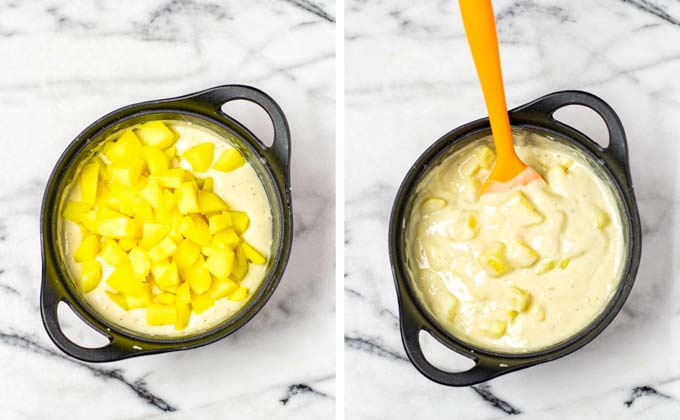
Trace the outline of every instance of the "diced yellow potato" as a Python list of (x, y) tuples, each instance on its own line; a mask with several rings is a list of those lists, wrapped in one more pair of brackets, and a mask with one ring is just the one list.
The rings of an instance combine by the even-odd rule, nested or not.
[(217, 212), (229, 209), (224, 201), (216, 194), (212, 192), (200, 190), (198, 192), (198, 203), (201, 213), (205, 214)]
[(244, 241), (242, 245), (243, 246), (243, 250), (248, 261), (249, 261), (255, 264), (264, 264), (266, 260), (264, 256), (262, 255), (254, 248), (248, 243)]
[(207, 294), (202, 295), (193, 295), (191, 305), (193, 310), (196, 314), (200, 314), (214, 305), (214, 300), (211, 295)]
[(176, 296), (174, 294), (165, 292), (161, 293), (154, 296), (154, 300), (158, 303), (164, 304), (166, 305), (170, 305), (174, 304), (176, 300)]
[(462, 181), (458, 188), (461, 197), (462, 197), (469, 202), (476, 202), (479, 200), (481, 188), (481, 182), (475, 178), (471, 178)]
[(168, 290), (175, 286), (179, 286), (179, 276), (176, 263), (174, 261), (169, 264), (167, 269), (163, 273), (160, 278), (157, 282), (158, 286), (161, 290)]
[(84, 261), (81, 265), (81, 270), (80, 285), (81, 289), (85, 294), (95, 289), (99, 284), (102, 276), (102, 272), (101, 265), (98, 261), (92, 260)]
[(491, 276), (496, 277), (500, 276), (510, 271), (511, 266), (506, 257), (506, 247), (501, 241), (493, 241), (484, 248), (479, 255), (478, 262), (485, 272)]
[(209, 231), (211, 235), (215, 235), (218, 232), (231, 226), (232, 224), (231, 214), (227, 212), (222, 213), (213, 215), (208, 218), (209, 226)]
[(559, 165), (563, 167), (566, 171), (567, 170), (574, 164), (574, 160), (567, 156), (560, 156), (559, 161)]
[(148, 255), (153, 262), (156, 263), (161, 261), (169, 257), (174, 254), (177, 250), (177, 244), (169, 237), (167, 236), (154, 246), (148, 251)]
[(107, 285), (120, 292), (128, 295), (138, 297), (142, 295), (144, 291), (144, 283), (135, 277), (131, 267), (129, 264), (123, 264), (115, 269), (109, 276), (106, 281)]
[(227, 248), (234, 249), (239, 243), (240, 239), (238, 235), (234, 229), (230, 228), (225, 228), (227, 229), (222, 230), (214, 235), (211, 245), (214, 248)]
[(178, 330), (182, 330), (188, 326), (190, 318), (191, 312), (191, 308), (190, 304), (179, 300), (175, 300), (175, 305), (177, 317), (176, 316), (175, 329)]
[(128, 305), (127, 299), (125, 295), (120, 293), (116, 293), (108, 291), (106, 291), (107, 296), (115, 303), (119, 306), (126, 311), (130, 309)]
[(518, 312), (524, 312), (529, 306), (531, 302), (531, 294), (528, 292), (518, 287), (513, 286), (509, 288), (510, 303), (510, 307)]
[(519, 240), (509, 241), (507, 253), (507, 258), (514, 267), (519, 268), (527, 268), (532, 266), (537, 261), (539, 257), (538, 253), (529, 246)]
[(191, 165), (194, 171), (199, 172), (203, 172), (208, 170), (212, 164), (214, 156), (214, 143), (209, 142), (199, 144), (188, 149), (182, 155)]
[[(181, 168), (174, 168), (172, 169), (168, 169), (152, 175), (148, 178), (151, 180), (156, 181), (159, 186), (169, 188), (178, 188), (184, 180), (185, 176), (185, 171)], [(151, 203), (153, 207), (153, 203), (149, 202)]]
[(234, 170), (244, 165), (246, 161), (236, 148), (231, 148), (224, 151), (213, 167), (216, 170), (223, 172), (229, 172)]
[(463, 161), (460, 165), (458, 169), (460, 175), (464, 178), (470, 178), (474, 176), (478, 172), (480, 168), (479, 162), (475, 156), (470, 156)]
[(199, 212), (199, 205), (197, 195), (197, 187), (195, 182), (183, 182), (175, 192), (178, 210), (182, 214), (194, 213)]
[(140, 297), (126, 296), (127, 303), (128, 309), (146, 308), (146, 306), (152, 302), (152, 298), (151, 283), (144, 283), (144, 289)]
[(100, 249), (100, 244), (99, 239), (96, 235), (92, 234), (86, 234), (82, 239), (79, 245), (74, 254), (74, 258), (76, 262), (82, 262), (94, 260), (96, 256)]
[(151, 260), (146, 251), (140, 247), (136, 247), (131, 249), (128, 255), (132, 268), (134, 274), (136, 278), (142, 279), (147, 277), (150, 272), (151, 266)]
[(422, 202), (420, 206), (420, 211), (422, 215), (433, 213), (444, 208), (447, 203), (443, 198), (435, 197), (430, 197)]
[(155, 326), (175, 324), (177, 317), (177, 312), (175, 306), (166, 305), (158, 303), (151, 303), (146, 307), (147, 313), (147, 323), (150, 325)]
[(530, 316), (539, 322), (545, 320), (545, 310), (540, 306), (536, 304), (532, 305), (529, 311)]
[(97, 163), (89, 163), (82, 168), (80, 177), (81, 187), (81, 201), (94, 206), (96, 199), (96, 195), (97, 191), (99, 166)]
[(186, 270), (185, 274), (185, 278), (189, 279), (191, 289), (194, 293), (198, 294), (202, 294), (210, 288), (212, 279), (209, 272), (203, 263), (198, 263)]
[(209, 246), (211, 241), (211, 237), (208, 226), (202, 217), (192, 214), (192, 215), (184, 217), (181, 221), (179, 228), (180, 233), (186, 238), (191, 240), (200, 246)]
[(191, 288), (190, 282), (183, 282), (177, 289), (176, 298), (181, 301), (187, 304), (191, 302)]
[(118, 217), (107, 219), (99, 220), (98, 225), (98, 232), (101, 236), (115, 238), (135, 238), (137, 233), (137, 226), (133, 219), (126, 217)]
[(546, 174), (546, 180), (548, 183), (551, 190), (559, 194), (566, 194), (566, 189), (565, 189), (567, 174), (565, 170), (562, 166), (556, 166), (549, 169)]
[(173, 145), (177, 139), (177, 135), (161, 121), (150, 121), (141, 125), (138, 130), (138, 133), (144, 143), (147, 145), (156, 147), (160, 149), (166, 149)]
[(485, 169), (489, 169), (492, 165), (495, 159), (495, 155), (493, 151), (489, 147), (485, 146), (481, 146), (475, 150), (475, 155), (480, 166)]
[(86, 213), (90, 212), (91, 205), (83, 202), (69, 201), (65, 206), (62, 214), (64, 218), (68, 220), (76, 223), (80, 223), (83, 219)]
[(195, 263), (201, 251), (201, 247), (189, 239), (184, 239), (179, 242), (178, 249), (174, 256), (174, 259), (180, 271), (182, 271)]
[(151, 272), (154, 282), (157, 284), (164, 273), (169, 267), (171, 263), (167, 260), (157, 263), (153, 263), (152, 261), (151, 268)]
[(247, 298), (249, 290), (249, 289), (244, 287), (240, 287), (228, 295), (228, 299), (232, 301), (243, 301)]
[(238, 234), (243, 234), (247, 229), (250, 223), (249, 215), (245, 212), (239, 211), (228, 211), (232, 219), (232, 225)]
[(121, 213), (117, 211), (113, 210), (109, 208), (102, 208), (97, 210), (97, 220), (113, 219), (123, 217), (125, 216)]
[(104, 243), (101, 250), (101, 257), (106, 263), (115, 267), (121, 266), (129, 263), (129, 259), (127, 253), (119, 246), (117, 242), (109, 238)]
[(501, 214), (507, 218), (520, 226), (525, 226), (536, 225), (542, 223), (545, 217), (537, 211), (533, 205), (523, 193), (518, 192), (500, 206)]
[(143, 158), (142, 144), (132, 130), (127, 130), (117, 141), (110, 143), (104, 152), (104, 155), (112, 162), (126, 161), (135, 158)]
[(239, 282), (243, 280), (247, 274), (249, 269), (249, 266), (242, 244), (236, 247), (235, 253), (235, 257), (234, 266), (230, 275), (230, 279), (236, 282)]
[(138, 216), (145, 222), (153, 222), (154, 216), (151, 205), (144, 199), (139, 197), (134, 200), (133, 209), (136, 218)]
[(568, 267), (571, 260), (570, 258), (564, 258), (560, 263), (560, 267), (561, 269), (565, 269)]
[(115, 185), (117, 184), (126, 187), (131, 187), (137, 184), (144, 168), (145, 162), (142, 158), (134, 158), (129, 160), (114, 162), (109, 166), (111, 173), (111, 182)]
[(210, 294), (213, 299), (217, 300), (226, 297), (239, 288), (239, 284), (230, 279), (217, 278), (213, 280), (210, 289), (206, 293)]
[(555, 268), (556, 265), (554, 260), (550, 259), (544, 259), (538, 263), (534, 271), (538, 274), (543, 274)]
[(601, 230), (608, 225), (610, 221), (610, 217), (605, 211), (598, 207), (594, 206), (593, 209), (593, 219), (596, 227)]
[(151, 223), (144, 223), (143, 228), (142, 238), (139, 244), (140, 247), (146, 250), (149, 250), (155, 245), (168, 235), (170, 228), (167, 226), (161, 224)]
[(205, 256), (210, 256), (212, 253), (214, 249), (213, 247), (209, 246), (205, 246), (201, 248), (201, 253)]
[(139, 193), (142, 198), (147, 201), (150, 206), (156, 209), (159, 209), (163, 207), (163, 192), (156, 181), (150, 181)]
[(485, 320), (480, 322), (479, 328), (480, 332), (488, 337), (493, 338), (499, 338), (504, 335), (508, 324), (504, 321), (498, 320)]
[(174, 159), (177, 155), (177, 149), (175, 145), (172, 146), (168, 148), (163, 151), (164, 153), (170, 160)]
[(123, 238), (118, 241), (119, 246), (125, 251), (129, 251), (134, 248), (137, 244), (137, 239)]
[(97, 210), (90, 210), (83, 215), (81, 222), (82, 224), (89, 232), (97, 234), (98, 232), (98, 227)]
[(144, 154), (149, 171), (152, 175), (161, 173), (169, 168), (170, 159), (168, 157), (162, 150), (156, 147), (148, 146), (144, 146), (143, 149)]
[(203, 184), (201, 187), (202, 190), (210, 192), (213, 192), (214, 188), (214, 181), (212, 177), (208, 177), (204, 179)]
[(228, 248), (224, 249), (218, 249), (211, 253), (210, 257), (207, 258), (205, 265), (206, 269), (212, 274), (219, 279), (227, 279), (232, 269), (235, 257), (234, 251)]

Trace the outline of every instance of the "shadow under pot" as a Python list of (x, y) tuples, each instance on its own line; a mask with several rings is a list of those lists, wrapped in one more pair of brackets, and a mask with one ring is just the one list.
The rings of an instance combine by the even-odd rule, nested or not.
[[(290, 133), (284, 114), (271, 97), (256, 88), (240, 85), (224, 85), (181, 97), (139, 103), (121, 108), (99, 119), (79, 134), (60, 157), (47, 184), (42, 206), (41, 233), (43, 272), (41, 295), (41, 312), (44, 325), (51, 339), (63, 352), (83, 361), (104, 362), (164, 352), (189, 349), (209, 344), (230, 335), (243, 326), (265, 305), (280, 281), (289, 257), (293, 234), (290, 177)], [(131, 128), (135, 129), (149, 121), (161, 121), (179, 134), (178, 147), (186, 132), (195, 136), (194, 140), (211, 139), (217, 159), (222, 151), (235, 148), (246, 162), (241, 168), (222, 175), (233, 176), (225, 182), (216, 171), (213, 175), (215, 192), (229, 204), (229, 192), (225, 187), (238, 190), (238, 171), (250, 176), (247, 193), (258, 194), (266, 211), (251, 215), (250, 226), (239, 237), (242, 245), (253, 228), (266, 236), (269, 249), (259, 250), (267, 256), (266, 262), (256, 267), (259, 278), (253, 275), (248, 297), (240, 302), (223, 302), (221, 315), (212, 319), (206, 316), (200, 317), (201, 324), (191, 323), (184, 329), (175, 330), (172, 326), (142, 328), (124, 311), (101, 291), (109, 274), (105, 267), (100, 286), (88, 293), (84, 293), (74, 273), (73, 244), (68, 243), (69, 232), (73, 230), (72, 222), (64, 220), (63, 211), (82, 168), (109, 143)], [(223, 104), (234, 100), (246, 100), (261, 106), (272, 120), (274, 128), (274, 143), (267, 147), (248, 129), (221, 111)], [(74, 343), (65, 335), (60, 326), (57, 311), (60, 302), (64, 302), (87, 324), (110, 341), (102, 347), (87, 348)], [(138, 320), (145, 320), (146, 309), (135, 309)], [(194, 172), (195, 180), (209, 172)], [(242, 278), (242, 282), (250, 281), (251, 264), (250, 272)], [(108, 312), (106, 308), (116, 309), (118, 316)], [(97, 292), (101, 294), (97, 299), (87, 298)], [(258, 225), (255, 217), (267, 219)], [(215, 300), (216, 304), (207, 311), (215, 310), (219, 301)], [(221, 180), (225, 184), (218, 190)]]
[[(507, 373), (557, 359), (579, 349), (592, 340), (606, 328), (621, 309), (632, 288), (640, 261), (641, 243), (640, 222), (630, 175), (626, 138), (621, 122), (610, 106), (594, 95), (579, 91), (563, 91), (550, 94), (510, 111), (510, 120), (513, 130), (525, 133), (527, 137), (538, 138), (576, 158), (611, 195), (612, 211), (620, 221), (616, 225), (620, 239), (620, 258), (604, 299), (590, 317), (580, 325), (572, 325), (570, 334), (539, 347), (525, 346), (521, 340), (508, 347), (496, 346), (475, 338), (464, 329), (455, 327), (457, 313), (441, 316), (441, 309), (434, 306), (432, 296), (438, 294), (454, 294), (440, 277), (433, 277), (442, 284), (437, 287), (429, 287), (415, 274), (432, 269), (424, 265), (414, 250), (412, 216), (423, 211), (415, 204), (424, 202), (419, 195), (425, 184), (457, 153), (475, 148), (485, 136), (489, 142), (490, 130), (488, 119), (481, 119), (462, 126), (446, 134), (425, 151), (411, 168), (401, 185), (394, 202), (389, 229), (389, 252), (399, 303), (401, 335), (406, 352), (413, 365), (426, 377), (441, 384), (451, 386), (466, 386), (480, 383)], [(559, 109), (569, 105), (582, 105), (595, 111), (605, 121), (609, 135), (609, 144), (605, 149), (577, 130), (554, 119), (553, 114)], [(421, 331), (428, 333), (447, 348), (473, 361), (475, 366), (464, 372), (449, 372), (436, 367), (428, 361), (423, 352), (420, 340)], [(516, 310), (494, 333), (502, 339), (507, 328), (519, 319)], [(495, 281), (494, 292), (508, 287), (511, 273), (487, 280)], [(477, 278), (460, 287), (469, 291), (475, 288)], [(483, 265), (481, 257), (473, 255), (471, 264)], [(477, 251), (471, 245), (463, 251), (474, 255)], [(550, 301), (545, 301), (545, 311), (550, 311)], [(463, 302), (459, 299), (454, 301), (459, 309)], [(568, 260), (564, 266), (556, 266), (557, 271), (568, 266)], [(565, 269), (560, 275), (567, 276), (569, 271)], [(447, 181), (450, 173), (442, 172)], [(591, 304), (575, 301), (574, 305)], [(532, 273), (540, 273), (534, 265)], [(522, 304), (520, 311), (530, 306)], [(445, 265), (445, 271), (450, 269), (451, 265)], [(529, 313), (519, 313), (521, 318)], [(576, 280), (565, 277), (565, 281)], [(482, 313), (475, 310), (469, 313)]]

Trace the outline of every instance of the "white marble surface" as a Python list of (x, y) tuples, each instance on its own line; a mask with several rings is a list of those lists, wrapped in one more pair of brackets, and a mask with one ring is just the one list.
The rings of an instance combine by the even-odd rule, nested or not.
[[(0, 162), (3, 172), (0, 182), (0, 406), (0, 419), (33, 419), (101, 419), (164, 418), (173, 419), (309, 419), (332, 418), (335, 410), (334, 269), (334, 217), (335, 5), (333, 1), (281, 0), (227, 1), (173, 0), (133, 1), (2, 1), (0, 5)], [(41, 323), (38, 304), (40, 285), (39, 213), (44, 186), (55, 162), (68, 143), (92, 121), (115, 108), (138, 101), (175, 96), (226, 83), (243, 83), (258, 86), (276, 99), (287, 114), (293, 138), (292, 180), (296, 230), (293, 251), (285, 276), (270, 302), (247, 326), (225, 340), (199, 349), (100, 365), (79, 363), (65, 356), (50, 342)], [(269, 121), (245, 116), (244, 122), (265, 129)]]
[[(526, 419), (586, 419), (619, 418), (677, 419), (680, 415), (680, 321), (677, 253), (680, 230), (676, 160), (680, 158), (680, 82), (680, 2), (667, 0), (574, 0), (495, 0), (508, 101), (511, 108), (558, 89), (584, 89), (602, 97), (616, 109), (626, 128), (631, 152), (632, 170), (643, 225), (644, 245), (639, 277), (626, 306), (608, 329), (592, 343), (566, 358), (502, 377), (480, 386), (460, 389), (442, 387), (421, 376), (405, 358), (398, 330), (396, 298), (387, 253), (387, 227), (392, 201), (406, 171), (424, 149), (448, 130), (484, 115), (485, 110), (457, 8), (456, 1), (346, 1), (346, 217), (345, 350), (347, 419), (410, 419), (417, 418), (496, 419), (513, 414)], [(582, 115), (570, 121), (590, 132), (598, 126)], [(433, 357), (451, 359), (455, 356), (433, 351)]]

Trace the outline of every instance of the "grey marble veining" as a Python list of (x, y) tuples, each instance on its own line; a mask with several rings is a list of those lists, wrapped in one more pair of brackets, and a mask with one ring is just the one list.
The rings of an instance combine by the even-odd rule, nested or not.
[[(0, 360), (0, 419), (37, 419), (86, 418), (117, 419), (332, 418), (335, 409), (334, 278), (334, 223), (335, 5), (333, 1), (287, 0), (224, 1), (164, 0), (129, 2), (99, 1), (0, 1), (0, 165), (4, 169), (0, 186)], [(175, 96), (226, 83), (253, 84), (270, 94), (286, 112), (293, 136), (292, 179), (296, 229), (293, 250), (285, 277), (269, 303), (247, 326), (225, 340), (200, 349), (100, 365), (81, 363), (62, 354), (50, 341), (41, 324), (38, 304), (41, 270), (39, 239), (39, 212), (45, 183), (61, 152), (82, 129), (107, 112), (133, 102)], [(92, 339), (72, 318), (64, 316), (65, 328), (80, 340)], [(265, 131), (269, 123), (265, 118), (256, 121), (255, 131)]]
[[(623, 418), (675, 419), (680, 415), (680, 321), (677, 253), (680, 230), (677, 161), (680, 157), (680, 82), (680, 2), (657, 0), (500, 0), (494, 1), (509, 108), (515, 107), (555, 90), (585, 89), (605, 99), (619, 113), (628, 134), (632, 173), (643, 225), (643, 255), (637, 282), (622, 312), (601, 336), (581, 350), (562, 359), (502, 377), (475, 387), (456, 389), (439, 386), (422, 377), (407, 360), (399, 337), (396, 298), (387, 252), (387, 224), (396, 189), (412, 163), (431, 143), (453, 128), (485, 115), (485, 108), (455, 1), (346, 1), (345, 146), (346, 234), (345, 279), (345, 363), (347, 419), (400, 419), (423, 418), (495, 419), (515, 415), (522, 419)], [(602, 132), (599, 121), (579, 113), (567, 121), (599, 140)], [(435, 345), (425, 345), (430, 357), (453, 365), (461, 360)]]

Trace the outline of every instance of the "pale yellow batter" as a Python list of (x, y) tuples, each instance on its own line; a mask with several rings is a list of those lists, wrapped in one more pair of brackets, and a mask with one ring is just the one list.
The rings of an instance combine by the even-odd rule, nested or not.
[(408, 240), (414, 281), (421, 296), (436, 318), (457, 337), (482, 347), (505, 352), (524, 352), (538, 350), (567, 339), (589, 324), (603, 309), (616, 289), (624, 258), (624, 243), (620, 212), (611, 190), (587, 165), (583, 158), (558, 143), (532, 133), (516, 132), (517, 152), (521, 159), (539, 172), (547, 182), (537, 181), (513, 191), (479, 196), (480, 187), (490, 172), (494, 159), (490, 137), (471, 144), (450, 156), (426, 175), (419, 186), (408, 226)]
[[(214, 179), (214, 191), (233, 209), (247, 212), (250, 218), (250, 225), (243, 238), (262, 252), (268, 260), (272, 244), (272, 218), (270, 205), (263, 186), (256, 172), (250, 164), (245, 165), (233, 171), (225, 173), (211, 169), (196, 174), (202, 177), (209, 176)], [(114, 269), (98, 258), (102, 265), (102, 280), (97, 288), (84, 295), (88, 302), (98, 313), (118, 325), (143, 334), (166, 336), (182, 336), (191, 335), (210, 328), (228, 319), (249, 300), (238, 302), (225, 299), (216, 300), (214, 306), (199, 314), (192, 313), (189, 324), (184, 330), (176, 331), (173, 325), (151, 326), (147, 324), (145, 308), (126, 311), (113, 302), (104, 292), (113, 290), (104, 281)], [(166, 121), (166, 124), (180, 135), (176, 145), (179, 155), (188, 148), (200, 143), (210, 142), (215, 144), (214, 156), (220, 156), (225, 149), (232, 147), (226, 141), (216, 134), (200, 126), (184, 122)], [(73, 254), (81, 240), (81, 233), (76, 223), (63, 220), (63, 228), (66, 259), (70, 271), (75, 279), (80, 276), (80, 265), (74, 261)], [(267, 265), (251, 264), (247, 275), (240, 284), (255, 293), (265, 278)], [(80, 187), (76, 182), (67, 200), (80, 200)], [(191, 170), (191, 165), (183, 159), (179, 164), (187, 170)]]

